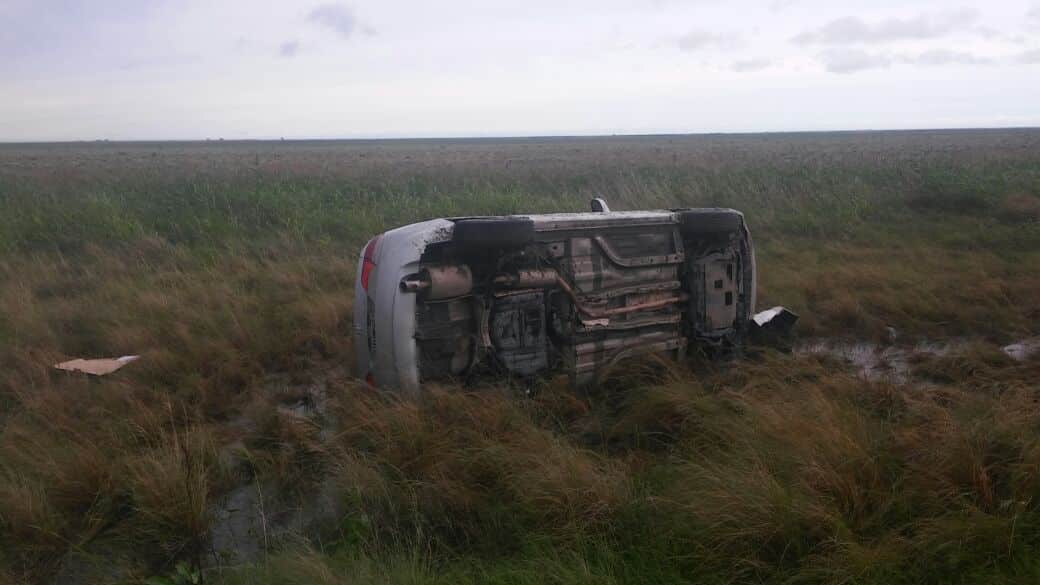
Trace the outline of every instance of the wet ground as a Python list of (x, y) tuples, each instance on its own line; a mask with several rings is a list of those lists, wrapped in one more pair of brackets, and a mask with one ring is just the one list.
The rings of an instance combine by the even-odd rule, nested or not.
[[(287, 490), (272, 480), (259, 480), (244, 470), (239, 485), (223, 496), (209, 508), (213, 519), (209, 535), (209, 553), (206, 560), (211, 568), (262, 561), (268, 552), (318, 531), (317, 527), (342, 516), (342, 507), (329, 478), (313, 478), (306, 493)], [(294, 382), (288, 375), (272, 375), (263, 383), (263, 393), (281, 398), (277, 401), (278, 415), (317, 429), (317, 439), (323, 444), (329, 437), (333, 423), (326, 407), (331, 382), (349, 379), (348, 371), (341, 366), (315, 367), (312, 381), (305, 383)], [(244, 446), (240, 440), (223, 447), (222, 455), (230, 461), (238, 460)], [(244, 415), (231, 423), (246, 433), (255, 430), (257, 422)]]
[[(828, 339), (807, 340), (795, 344), (794, 353), (802, 355), (827, 355), (844, 360), (862, 376), (871, 380), (882, 380), (903, 384), (911, 381), (913, 364), (922, 358), (947, 356), (966, 350), (980, 340), (966, 338), (958, 338), (940, 341), (924, 341), (910, 345), (886, 344), (858, 341), (853, 342)], [(1016, 360), (1023, 361), (1040, 352), (1040, 337), (1032, 337), (1001, 347), (1003, 353)]]

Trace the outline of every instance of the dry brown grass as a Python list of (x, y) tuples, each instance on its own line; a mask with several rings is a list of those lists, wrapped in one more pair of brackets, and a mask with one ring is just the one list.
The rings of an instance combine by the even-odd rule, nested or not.
[(760, 255), (760, 297), (762, 305), (780, 304), (808, 308), (799, 323), (800, 332), (806, 336), (823, 335), (881, 339), (889, 325), (911, 335), (933, 337), (979, 335), (1008, 339), (1034, 330), (1036, 316), (1040, 315), (1040, 298), (1035, 294), (1040, 278), (1034, 267), (1040, 264), (1038, 250), (1025, 250), (1023, 255), (1009, 256), (987, 251), (950, 251), (928, 243), (829, 244), (815, 248), (799, 243), (770, 243)]
[[(650, 498), (655, 526), (700, 563), (700, 570), (742, 580), (759, 580), (778, 573), (811, 581), (932, 579), (990, 562), (1002, 564), (1030, 550), (1036, 513), (1035, 383), (1010, 364), (994, 368), (1015, 383), (1000, 396), (941, 388), (898, 388), (856, 379), (812, 358), (770, 358), (760, 364), (745, 364), (740, 372), (709, 374), (703, 385), (673, 383), (630, 396), (631, 403), (652, 407), (652, 421), (672, 421), (667, 430), (672, 439), (664, 486)], [(629, 425), (638, 411), (625, 409), (620, 420)]]
[(98, 539), (125, 539), (148, 554), (144, 558), (161, 566), (171, 557), (198, 554), (207, 530), (207, 496), (220, 486), (222, 474), (215, 457), (215, 448), (205, 431), (187, 411), (175, 412), (174, 407), (157, 396), (130, 392), (121, 384), (97, 384), (82, 380), (72, 380), (58, 388), (40, 390), (21, 400), (21, 410), (6, 420), (0, 435), (0, 488), (6, 496), (0, 502), (0, 511), (5, 547), (15, 560), (14, 569), (24, 576), (55, 571), (66, 550), (89, 550)]
[(1026, 193), (1017, 193), (1008, 196), (1001, 201), (999, 212), (1000, 216), (1007, 221), (1024, 223), (1040, 221), (1040, 197)]
[[(384, 509), (387, 517), (373, 519), (376, 524), (397, 535), (424, 535), (449, 548), (474, 547), (503, 554), (524, 544), (516, 540), (531, 526), (553, 527), (551, 532), (562, 538), (589, 531), (603, 531), (612, 511), (624, 500), (627, 488), (624, 466), (573, 444), (534, 423), (522, 404), (497, 390), (469, 393), (431, 389), (418, 404), (388, 396), (366, 396), (363, 389), (341, 394), (338, 411), (342, 430), (338, 438), (346, 463), (343, 478), (364, 500), (375, 499), (374, 509)], [(372, 483), (374, 469), (385, 479)], [(358, 467), (360, 462), (369, 462), (374, 468)]]
[[(540, 548), (530, 549), (530, 538), (551, 538), (551, 548), (608, 542), (626, 557), (588, 556), (584, 574), (605, 578), (627, 574), (662, 583), (677, 580), (911, 582), (954, 579), (970, 570), (994, 578), (1035, 575), (1035, 566), (1027, 561), (1040, 535), (1039, 485), (1035, 361), (1022, 364), (991, 358), (985, 378), (966, 368), (955, 383), (1001, 380), (1003, 385), (978, 391), (955, 386), (900, 386), (863, 380), (826, 359), (765, 354), (736, 368), (700, 368), (697, 383), (681, 367), (665, 372), (636, 368), (576, 409), (549, 386), (537, 401), (516, 403), (499, 393), (433, 393), (421, 405), (351, 389), (340, 395), (346, 429), (338, 443), (341, 486), (356, 497), (354, 511), (364, 517), (363, 550), (435, 550), (478, 555), (483, 561), (463, 560), (446, 574), (512, 582), (564, 581), (574, 577), (570, 563)], [(544, 568), (541, 578), (509, 563), (499, 567), (486, 559), (508, 558), (513, 550), (535, 555)], [(321, 569), (343, 578), (345, 567), (326, 559)], [(586, 445), (595, 445), (610, 455), (593, 455)], [(422, 583), (437, 578), (423, 572)]]

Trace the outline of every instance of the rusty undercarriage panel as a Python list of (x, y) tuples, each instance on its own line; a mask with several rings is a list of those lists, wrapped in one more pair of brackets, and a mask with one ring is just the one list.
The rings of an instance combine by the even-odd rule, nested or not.
[(738, 347), (747, 332), (754, 305), (754, 256), (743, 216), (733, 210), (713, 209), (652, 212), (570, 214), (455, 219), (453, 237), (426, 246), (416, 269), (400, 279), (399, 292), (414, 295), (418, 380), (464, 379), (485, 375), (533, 376), (563, 371), (579, 386), (599, 381), (615, 364), (627, 358), (652, 353), (680, 358), (693, 345), (716, 349)]

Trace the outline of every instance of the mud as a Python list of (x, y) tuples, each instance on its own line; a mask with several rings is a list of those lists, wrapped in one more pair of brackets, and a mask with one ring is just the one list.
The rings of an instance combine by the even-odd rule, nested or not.
[[(800, 355), (825, 355), (842, 359), (855, 369), (860, 376), (870, 380), (880, 380), (902, 384), (910, 382), (912, 378), (912, 364), (923, 357), (940, 357), (964, 350), (980, 340), (968, 338), (957, 338), (940, 341), (925, 341), (910, 345), (887, 345), (869, 342), (854, 342), (825, 339), (808, 340), (795, 345), (794, 352)], [(1015, 360), (1023, 361), (1032, 357), (1040, 352), (1040, 336), (1023, 340), (1001, 347), (1002, 351)]]
[(257, 562), (265, 559), (267, 553), (295, 542), (308, 543), (311, 535), (321, 532), (320, 528), (338, 520), (344, 513), (333, 483), (327, 479), (304, 497), (285, 495), (273, 481), (244, 483), (227, 494), (213, 510), (213, 521), (210, 533), (210, 554), (208, 560), (211, 566), (215, 567)]
[[(315, 478), (307, 492), (290, 492), (274, 481), (259, 481), (248, 472), (240, 457), (244, 444), (239, 440), (228, 444), (222, 449), (221, 456), (231, 466), (240, 466), (241, 482), (210, 507), (212, 521), (208, 537), (209, 551), (206, 560), (209, 567), (217, 567), (262, 561), (269, 552), (293, 542), (308, 542), (310, 536), (321, 532), (321, 528), (337, 521), (344, 513), (331, 478)], [(278, 411), (284, 416), (299, 418), (317, 426), (319, 439), (324, 443), (330, 437), (333, 422), (327, 408), (330, 382), (348, 379), (348, 372), (340, 366), (315, 368), (314, 380), (306, 384), (294, 383), (288, 375), (271, 375), (262, 383), (262, 391), (275, 400)], [(244, 414), (232, 422), (232, 426), (246, 433), (254, 431), (258, 424)]]

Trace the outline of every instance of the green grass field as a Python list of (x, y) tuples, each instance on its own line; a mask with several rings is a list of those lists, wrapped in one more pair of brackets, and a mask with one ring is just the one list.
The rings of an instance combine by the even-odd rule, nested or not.
[[(449, 583), (1036, 582), (1040, 571), (1040, 356), (1013, 360), (999, 346), (1040, 334), (1040, 129), (771, 135), (325, 142), (0, 144), (0, 581), (78, 583)], [(615, 209), (724, 205), (745, 211), (758, 251), (760, 307), (783, 303), (801, 314), (801, 337), (881, 342), (897, 331), (897, 344), (959, 340), (953, 353), (913, 357), (909, 383), (865, 378), (840, 360), (824, 355), (762, 351), (736, 363), (636, 364), (590, 395), (574, 395), (561, 380), (550, 380), (530, 399), (507, 387), (432, 388), (418, 404), (364, 390), (352, 377), (351, 306), (357, 251), (371, 235), (405, 223), (438, 216), (584, 210), (592, 196), (605, 196)], [(143, 359), (108, 377), (90, 380), (50, 368), (63, 359), (141, 354)]]

